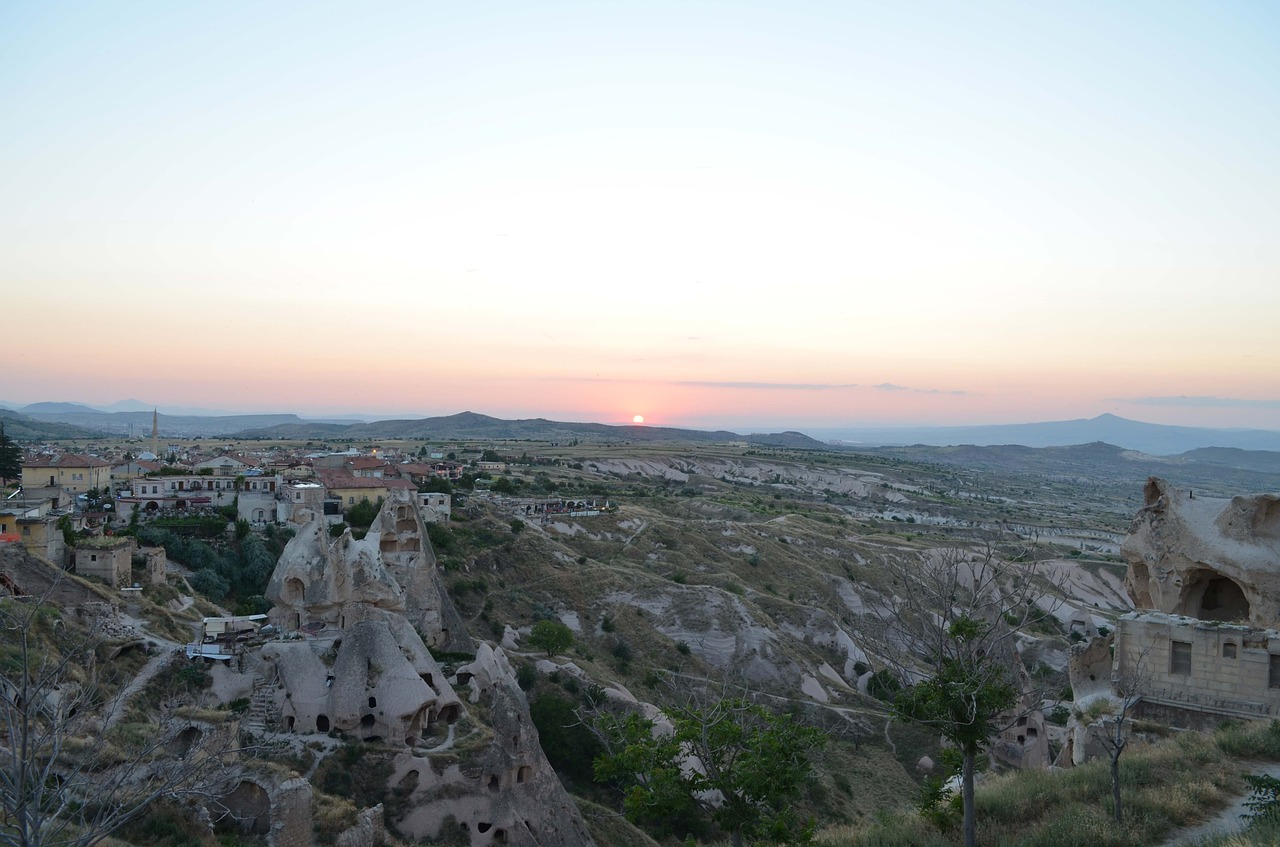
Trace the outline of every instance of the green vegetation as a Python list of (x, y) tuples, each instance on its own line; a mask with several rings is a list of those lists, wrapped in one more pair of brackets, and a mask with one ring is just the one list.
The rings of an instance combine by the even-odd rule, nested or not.
[(365, 499), (351, 506), (344, 514), (345, 522), (353, 528), (368, 529), (376, 518), (381, 508), (382, 498), (378, 498), (376, 503)]
[(21, 478), (22, 451), (13, 440), (4, 433), (4, 425), (0, 421), (0, 483), (6, 483), (10, 480), (16, 480)]
[(190, 580), (192, 587), (214, 603), (232, 603), (237, 614), (253, 614), (267, 611), (269, 607), (263, 594), (280, 555), (293, 533), (293, 529), (275, 530), (267, 537), (250, 532), (229, 540), (222, 537), (209, 541), (177, 534), (172, 529), (149, 524), (136, 532), (141, 543), (153, 546), (164, 546), (168, 556), (192, 569), (194, 573)]
[[(1244, 790), (1246, 765), (1232, 751), (1247, 747), (1252, 758), (1261, 755), (1280, 760), (1280, 724), (1229, 725), (1213, 733), (1185, 733), (1155, 744), (1131, 748), (1121, 764), (1121, 784), (1126, 812), (1124, 824), (1114, 823), (1108, 760), (1100, 758), (1066, 771), (1015, 771), (985, 781), (976, 791), (979, 843), (1015, 847), (1053, 847), (1082, 844), (1104, 847), (1140, 847), (1161, 842), (1174, 828), (1195, 824)], [(954, 847), (961, 835), (953, 826), (941, 832), (929, 818), (911, 811), (883, 815), (859, 829), (833, 828), (821, 834), (819, 843), (828, 847), (884, 847), (891, 845), (930, 847)]]
[(533, 626), (527, 641), (530, 646), (545, 651), (548, 657), (564, 652), (573, 644), (573, 631), (566, 625), (556, 620), (539, 620)]
[[(777, 843), (803, 843), (812, 839), (814, 823), (800, 819), (795, 806), (812, 775), (812, 757), (825, 742), (824, 733), (740, 699), (726, 698), (707, 705), (668, 709), (674, 732), (655, 736), (653, 722), (633, 712), (620, 717), (606, 712), (597, 717), (597, 727), (609, 740), (607, 753), (595, 759), (595, 778), (623, 786), (623, 808), (629, 820), (650, 826), (660, 835), (703, 832), (702, 820), (707, 817), (723, 832), (729, 834), (735, 847), (741, 847), (744, 839)], [(690, 755), (702, 763), (702, 769), (683, 767)], [(723, 799), (717, 804), (710, 799), (716, 792)]]

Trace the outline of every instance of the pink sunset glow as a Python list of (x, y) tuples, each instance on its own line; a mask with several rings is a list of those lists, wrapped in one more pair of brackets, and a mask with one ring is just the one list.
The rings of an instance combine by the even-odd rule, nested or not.
[(16, 81), (4, 96), (11, 131), (0, 139), (0, 259), (5, 297), (0, 402), (71, 401), (104, 405), (124, 399), (213, 410), (421, 416), (459, 412), (716, 428), (989, 423), (1090, 417), (1105, 412), (1153, 422), (1280, 429), (1280, 362), (1273, 335), (1280, 304), (1280, 103), (1266, 10), (1166, 9), (1158, 19), (1112, 9), (1017, 10), (984, 16), (940, 8), (928, 26), (902, 9), (809, 1), (792, 10), (745, 9), (728, 20), (716, 5), (693, 2), (675, 10), (503, 6), (493, 11), (398, 9), (394, 28), (377, 15), (283, 3), (257, 12), (138, 6), (112, 14), (61, 15), (31, 4), (0, 28), (0, 68)]

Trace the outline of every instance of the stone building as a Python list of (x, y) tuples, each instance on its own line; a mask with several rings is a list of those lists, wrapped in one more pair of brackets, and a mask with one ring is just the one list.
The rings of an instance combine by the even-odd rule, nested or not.
[(80, 575), (98, 578), (115, 588), (132, 586), (132, 558), (137, 549), (136, 541), (131, 537), (97, 537), (79, 540), (71, 553), (71, 569)]
[(1201, 726), (1226, 718), (1280, 717), (1280, 495), (1262, 494), (1223, 499), (1202, 497), (1152, 477), (1145, 487), (1144, 503), (1120, 549), (1128, 565), (1126, 584), (1138, 610), (1119, 619), (1112, 677), (1116, 679), (1143, 676), (1141, 714), (1179, 725)]

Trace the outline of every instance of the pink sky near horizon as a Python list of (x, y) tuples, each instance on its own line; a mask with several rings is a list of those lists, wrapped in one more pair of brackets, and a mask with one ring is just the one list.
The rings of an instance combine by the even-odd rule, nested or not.
[(0, 240), (5, 319), (0, 334), (0, 403), (138, 401), (240, 412), (491, 415), (723, 428), (1009, 423), (1115, 415), (1161, 423), (1280, 430), (1280, 238), (1280, 61), (1274, 48), (1280, 13), (1270, 7), (1052, 6), (990, 2), (922, 9), (856, 0), (726, 6), (713, 0), (454, 6), (374, 0), (360, 8), (282, 0), (267, 7), (140, 2), (112, 10), (85, 7), (73, 16), (32, 3), (0, 9)]

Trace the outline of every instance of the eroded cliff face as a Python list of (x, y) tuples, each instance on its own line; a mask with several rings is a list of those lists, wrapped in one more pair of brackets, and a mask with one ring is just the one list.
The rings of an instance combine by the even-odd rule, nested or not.
[[(385, 790), (398, 796), (396, 817), (386, 823), (408, 840), (457, 837), (459, 827), (474, 847), (496, 844), (556, 845), (560, 847), (590, 847), (594, 844), (578, 811), (543, 754), (525, 698), (504, 655), (481, 643), (475, 660), (450, 677), (431, 651), (476, 651), (445, 589), (416, 504), (407, 494), (387, 501), (364, 539), (355, 540), (349, 532), (334, 540), (318, 520), (303, 527), (287, 546), (270, 581), (266, 596), (275, 604), (271, 617), (286, 636), (262, 647), (254, 671), (259, 681), (253, 698), (272, 704), (270, 726), (283, 736), (336, 732), (378, 746), (365, 755), (390, 756), (394, 770)], [(464, 704), (454, 687), (469, 698)]]
[(408, 795), (408, 811), (393, 824), (403, 837), (410, 839), (441, 838), (450, 818), (468, 834), (472, 847), (494, 844), (541, 845), (545, 847), (576, 847), (593, 844), (582, 817), (543, 755), (524, 695), (516, 683), (513, 670), (502, 652), (481, 644), (475, 662), (458, 670), (458, 686), (469, 689), (468, 701), (486, 714), (493, 739), (461, 762), (440, 765), (429, 756), (406, 754), (397, 757), (391, 784)]
[(411, 492), (396, 491), (384, 505), (364, 538), (356, 540), (349, 530), (337, 539), (331, 538), (321, 519), (313, 520), (301, 528), (283, 551), (264, 595), (273, 605), (272, 622), (284, 632), (303, 631), (315, 634), (327, 629), (344, 630), (363, 620), (386, 620), (389, 613), (408, 622), (429, 646), (450, 651), (471, 651), (475, 647), (445, 590), (426, 534), (426, 527)]
[(1128, 567), (1126, 585), (1137, 607), (1212, 621), (1237, 622), (1259, 627), (1273, 627), (1280, 618), (1280, 495), (1260, 494), (1223, 499), (1199, 497), (1192, 491), (1179, 489), (1160, 479), (1152, 477), (1146, 485), (1143, 505), (1120, 548)]

